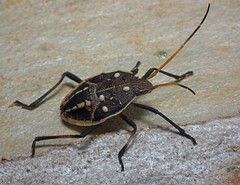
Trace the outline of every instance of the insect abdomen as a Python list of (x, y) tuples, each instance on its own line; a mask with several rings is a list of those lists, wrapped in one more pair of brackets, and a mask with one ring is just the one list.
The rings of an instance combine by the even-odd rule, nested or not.
[(60, 108), (61, 112), (62, 113), (66, 111), (68, 112), (69, 111), (85, 107), (87, 99), (88, 101), (90, 100), (89, 96), (89, 92), (85, 91), (82, 92), (77, 94), (76, 94), (72, 97), (71, 98), (71, 99), (66, 102), (65, 105)]

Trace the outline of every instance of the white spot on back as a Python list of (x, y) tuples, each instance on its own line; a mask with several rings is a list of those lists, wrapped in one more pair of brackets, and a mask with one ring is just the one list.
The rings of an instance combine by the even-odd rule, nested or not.
[(103, 106), (102, 109), (102, 111), (106, 113), (107, 111), (108, 113), (108, 108), (105, 106)]
[(120, 75), (120, 73), (115, 73), (114, 76), (116, 78), (118, 78)]
[(105, 99), (104, 95), (100, 95), (99, 97), (100, 101), (104, 101)]
[(123, 91), (129, 91), (130, 89), (130, 87), (126, 86), (124, 86), (123, 89)]

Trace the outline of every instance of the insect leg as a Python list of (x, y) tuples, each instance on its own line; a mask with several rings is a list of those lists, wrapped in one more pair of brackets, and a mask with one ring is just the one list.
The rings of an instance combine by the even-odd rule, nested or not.
[(180, 127), (171, 120), (168, 118), (163, 114), (156, 109), (152, 107), (146, 105), (135, 103), (130, 103), (133, 105), (136, 107), (137, 107), (147, 110), (156, 114), (157, 114), (163, 118), (173, 126), (179, 131), (181, 135), (191, 140), (195, 146), (197, 144), (195, 139), (191, 136), (190, 135), (185, 133), (185, 130)]
[[(175, 75), (171, 73), (167, 72), (163, 70), (160, 70), (159, 72), (168, 76), (172, 77), (176, 79), (175, 82), (179, 82), (189, 76), (193, 75), (193, 72), (191, 71), (189, 71), (179, 76), (180, 75)], [(143, 75), (142, 79), (146, 79), (155, 71), (159, 69), (156, 68), (151, 68)]]
[(69, 72), (64, 72), (66, 73), (63, 73), (59, 81), (48, 91), (36, 100), (30, 104), (28, 105), (21, 102), (17, 100), (10, 105), (9, 107), (16, 105), (14, 106), (21, 106), (23, 108), (31, 110), (35, 108), (37, 106), (38, 106), (41, 101), (57, 87), (63, 80), (65, 76), (78, 83), (82, 82), (82, 80), (73, 74)]
[(32, 144), (32, 156), (33, 158), (35, 154), (36, 142), (44, 140), (58, 139), (65, 138), (83, 138), (93, 131), (97, 128), (98, 128), (99, 125), (95, 125), (91, 126), (91, 127), (87, 129), (79, 135), (65, 135), (49, 136), (39, 136), (35, 138)]
[(127, 142), (120, 151), (118, 155), (119, 162), (121, 166), (121, 171), (124, 171), (124, 166), (122, 161), (122, 157), (127, 147), (131, 141), (136, 132), (137, 128), (136, 124), (131, 120), (126, 117), (126, 116), (122, 114), (120, 115), (122, 119), (128, 123), (132, 128), (133, 126), (133, 131), (131, 132), (131, 136), (129, 138)]
[(141, 63), (142, 62), (138, 61), (131, 71), (133, 74), (134, 77), (138, 72), (139, 71), (138, 67), (139, 67)]
[(168, 76), (172, 77), (176, 79), (175, 82), (179, 82), (189, 76), (192, 76), (193, 75), (193, 71), (189, 71), (179, 76), (177, 75), (172, 74), (168, 72), (161, 70), (160, 71), (160, 72)]

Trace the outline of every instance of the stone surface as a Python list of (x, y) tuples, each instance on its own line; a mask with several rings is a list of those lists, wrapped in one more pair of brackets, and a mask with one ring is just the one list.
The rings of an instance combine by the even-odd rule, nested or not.
[(216, 120), (198, 125), (190, 125), (184, 128), (197, 138), (198, 145), (194, 146), (186, 139), (172, 132), (160, 129), (144, 129), (138, 132), (132, 143), (123, 158), (125, 166), (125, 171), (121, 172), (117, 157), (119, 149), (123, 146), (130, 134), (129, 132), (123, 130), (116, 134), (105, 134), (99, 137), (92, 137), (87, 139), (86, 142), (79, 144), (73, 144), (56, 148), (33, 158), (27, 157), (20, 157), (10, 161), (4, 161), (0, 163), (0, 183), (5, 184), (97, 184), (179, 184), (239, 184), (240, 178), (240, 134), (240, 129), (239, 124), (240, 120), (240, 116), (233, 118)]
[[(34, 110), (28, 111), (17, 107), (7, 108), (11, 103), (17, 99), (26, 103), (30, 103), (51, 88), (58, 80), (63, 72), (70, 71), (83, 79), (104, 72), (119, 70), (130, 71), (139, 59), (143, 63), (140, 67), (139, 76), (143, 75), (149, 68), (160, 66), (185, 40), (200, 22), (206, 10), (209, 1), (196, 2), (185, 0), (180, 2), (172, 0), (168, 1), (137, 1), (131, 0), (115, 1), (111, 0), (97, 1), (58, 1), (2, 1), (0, 5), (0, 86), (0, 156), (12, 160), (1, 164), (1, 173), (6, 181), (17, 171), (11, 170), (2, 173), (2, 169), (9, 165), (19, 164), (19, 168), (28, 162), (31, 173), (33, 168), (39, 169), (42, 165), (49, 165), (49, 169), (57, 179), (59, 172), (54, 166), (63, 170), (69, 170), (73, 173), (84, 173), (90, 180), (90, 172), (95, 175), (96, 168), (102, 171), (100, 175), (110, 178), (108, 171), (104, 171), (106, 165), (114, 163), (111, 167), (118, 170), (117, 152), (128, 137), (123, 130), (130, 129), (119, 117), (112, 118), (102, 125), (93, 135), (102, 135), (94, 139), (95, 145), (87, 148), (85, 156), (81, 156), (87, 162), (89, 157), (94, 159), (90, 162), (100, 166), (70, 168), (73, 162), (69, 152), (77, 153), (74, 147), (54, 149), (55, 155), (48, 151), (50, 147), (39, 147), (36, 152), (42, 157), (36, 159), (22, 158), (30, 155), (32, 141), (34, 137), (43, 135), (74, 134), (82, 132), (86, 128), (75, 127), (61, 121), (59, 114), (59, 106), (63, 97), (77, 84), (66, 79), (46, 101)], [(226, 118), (226, 130), (233, 133), (239, 128), (240, 96), (240, 73), (239, 50), (240, 36), (239, 29), (240, 15), (240, 7), (238, 2), (222, 0), (220, 1), (211, 1), (211, 9), (205, 22), (199, 31), (179, 54), (164, 69), (169, 72), (176, 74), (181, 74), (190, 70), (194, 70), (194, 76), (188, 78), (180, 83), (190, 87), (196, 92), (195, 96), (184, 89), (174, 86), (163, 87), (155, 90), (150, 94), (137, 98), (136, 102), (147, 104), (156, 108), (180, 125), (191, 125), (199, 131), (189, 130), (190, 134), (206, 144), (205, 148), (192, 147), (190, 142), (186, 142), (186, 147), (191, 147), (191, 153), (197, 154), (200, 161), (211, 155), (212, 165), (211, 169), (229, 166), (228, 173), (232, 175), (239, 171), (239, 160), (235, 157), (239, 154), (239, 148), (233, 156), (228, 150), (222, 151), (227, 157), (226, 162), (223, 157), (218, 163), (220, 153), (210, 153), (215, 149), (211, 142), (211, 132), (216, 128), (209, 126), (206, 131), (204, 122), (221, 118)], [(180, 164), (181, 158), (177, 163), (167, 158), (168, 167), (162, 165), (163, 159), (158, 164), (161, 175), (150, 172), (135, 182), (154, 183), (166, 172), (170, 184), (178, 183), (177, 178), (190, 178), (194, 170)], [(136, 122), (139, 128), (144, 128), (143, 135), (146, 128), (169, 127), (168, 123), (156, 115), (129, 107), (126, 114)], [(162, 149), (153, 154), (151, 159), (157, 157), (167, 150), (171, 156), (172, 148), (167, 148), (172, 145), (180, 147), (178, 152), (184, 152), (178, 135), (167, 132), (165, 136), (177, 138), (163, 143), (161, 136), (165, 133), (153, 128), (154, 135), (160, 132), (158, 136)], [(146, 171), (151, 167), (146, 168), (144, 163), (133, 167), (132, 176), (119, 173), (117, 177), (126, 183), (141, 169)], [(235, 145), (239, 147), (239, 137), (228, 134), (227, 143), (223, 142), (224, 147)], [(51, 145), (63, 145), (70, 142), (81, 142), (74, 140), (43, 141), (42, 146)], [(211, 178), (203, 178), (201, 171), (196, 169), (194, 177), (198, 183), (211, 182)], [(171, 79), (160, 74), (151, 80), (154, 85), (170, 81)], [(65, 162), (57, 160), (50, 163), (41, 163), (46, 160), (54, 160), (60, 151), (69, 168), (64, 168)], [(109, 160), (105, 155), (112, 144), (114, 155), (110, 155), (113, 161), (104, 164), (104, 160)], [(141, 137), (141, 130), (127, 153), (133, 155), (135, 145)], [(221, 135), (216, 134), (214, 139), (221, 141), (226, 139), (223, 130)], [(130, 166), (135, 161), (133, 156), (124, 159)], [(31, 180), (26, 178), (22, 182), (35, 182), (36, 175), (30, 175)], [(191, 155), (189, 159), (192, 168), (197, 166)], [(184, 173), (173, 169), (175, 165), (179, 165), (179, 169), (184, 169)], [(138, 152), (149, 156), (148, 149), (142, 148), (145, 152)], [(121, 142), (117, 142), (120, 138), (115, 136), (123, 134)], [(150, 137), (145, 142), (152, 142), (154, 138)], [(208, 166), (204, 162), (203, 169)], [(140, 161), (145, 159), (138, 156)], [(113, 145), (116, 139), (117, 146)], [(95, 151), (104, 148), (101, 152)], [(223, 129), (220, 122), (219, 127)], [(204, 149), (206, 156), (202, 153)]]

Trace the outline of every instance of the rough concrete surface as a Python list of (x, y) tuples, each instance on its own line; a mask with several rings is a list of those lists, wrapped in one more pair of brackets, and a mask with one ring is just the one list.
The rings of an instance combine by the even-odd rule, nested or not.
[(120, 184), (218, 184), (239, 184), (240, 163), (239, 159), (240, 127), (239, 129), (240, 116), (234, 118), (221, 120), (216, 120), (205, 123), (203, 128), (201, 125), (195, 125), (187, 126), (186, 130), (195, 136), (198, 141), (198, 146), (192, 146), (190, 142), (176, 134), (159, 129), (144, 129), (138, 132), (131, 145), (123, 158), (125, 166), (125, 171), (121, 172), (117, 157), (118, 151), (122, 146), (129, 134), (127, 131), (121, 131), (116, 134), (106, 134), (99, 137), (92, 137), (80, 144), (74, 144), (54, 149), (48, 152), (42, 154), (33, 159), (29, 157), (22, 157), (9, 161), (5, 161), (0, 164), (1, 174), (1, 182), (13, 184)]
[[(1, 1), (0, 7), (0, 156), (3, 160), (0, 164), (0, 184), (129, 184), (239, 184), (240, 178), (240, 79), (239, 45), (240, 41), (240, 5), (238, 1), (228, 0), (212, 1), (164, 1), (158, 0), (143, 1), (127, 0), (115, 1), (111, 0), (95, 1), (58, 1)], [(211, 9), (205, 22), (197, 33), (181, 52), (163, 69), (174, 74), (182, 74), (190, 70), (194, 70), (194, 75), (181, 82), (196, 91), (196, 96), (177, 86), (160, 87), (150, 94), (137, 98), (136, 102), (147, 104), (156, 108), (180, 125), (190, 134), (196, 138), (198, 145), (193, 147), (191, 142), (175, 133), (167, 131), (174, 129), (160, 117), (149, 112), (138, 110), (130, 106), (124, 113), (138, 125), (137, 134), (123, 158), (126, 171), (121, 173), (117, 157), (117, 153), (127, 140), (130, 128), (118, 117), (109, 119), (86, 140), (65, 140), (49, 141), (38, 143), (36, 158), (29, 158), (33, 137), (45, 135), (74, 134), (82, 132), (84, 128), (73, 126), (61, 121), (59, 114), (59, 106), (63, 98), (76, 84), (67, 78), (48, 99), (34, 110), (30, 111), (15, 107), (7, 108), (16, 98), (26, 103), (31, 103), (55, 84), (63, 72), (69, 71), (84, 79), (100, 73), (118, 70), (129, 71), (140, 59), (141, 63), (139, 76), (143, 75), (149, 68), (160, 66), (185, 40), (200, 22), (210, 2)], [(155, 85), (171, 81), (171, 78), (159, 74), (150, 81)]]

